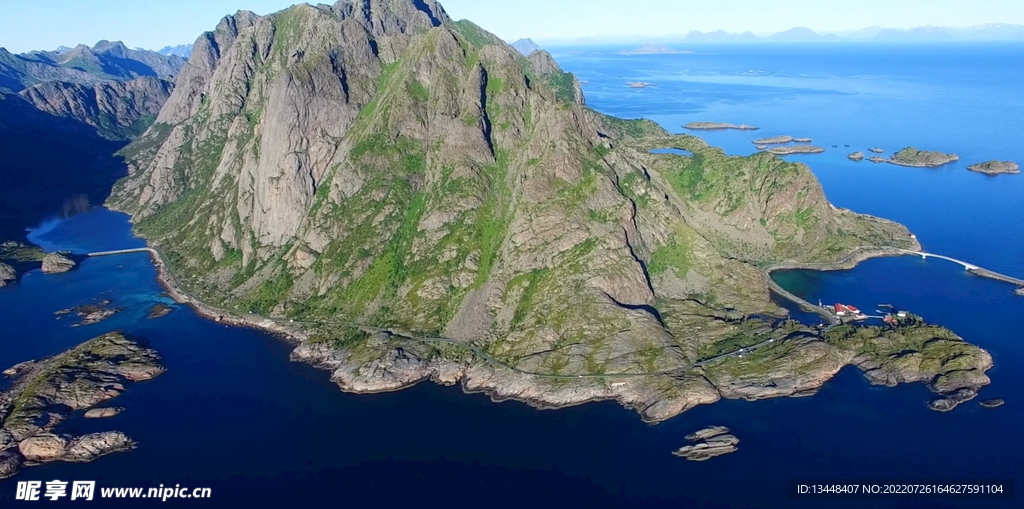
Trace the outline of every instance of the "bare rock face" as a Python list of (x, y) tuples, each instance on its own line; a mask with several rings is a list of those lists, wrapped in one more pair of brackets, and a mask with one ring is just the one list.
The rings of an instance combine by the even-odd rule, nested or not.
[(123, 82), (107, 82), (90, 85), (56, 81), (42, 83), (23, 90), (19, 95), (38, 109), (56, 116), (74, 119), (95, 127), (105, 136), (118, 139), (129, 138), (142, 133), (158, 112), (170, 95), (173, 83), (155, 77), (146, 76)]
[(55, 460), (63, 457), (67, 450), (68, 446), (68, 440), (66, 437), (50, 433), (41, 433), (22, 440), (19, 444), (19, 450), (26, 460), (41, 463)]
[(106, 407), (102, 408), (94, 408), (85, 412), (84, 417), (90, 419), (100, 419), (113, 417), (123, 412), (124, 408), (120, 407)]
[(9, 449), (7, 450), (0, 450), (0, 479), (4, 479), (15, 475), (22, 469), (24, 462), (24, 458), (17, 449)]
[(63, 461), (76, 462), (88, 462), (107, 454), (132, 450), (138, 445), (126, 435), (119, 431), (106, 431), (108, 432), (92, 433), (74, 438), (69, 444), (62, 458)]
[(74, 260), (63, 254), (59, 253), (49, 253), (42, 259), (42, 272), (45, 274), (58, 274), (67, 272), (73, 269), (77, 264)]
[(0, 287), (6, 286), (8, 283), (17, 279), (17, 273), (14, 268), (7, 264), (0, 261)]

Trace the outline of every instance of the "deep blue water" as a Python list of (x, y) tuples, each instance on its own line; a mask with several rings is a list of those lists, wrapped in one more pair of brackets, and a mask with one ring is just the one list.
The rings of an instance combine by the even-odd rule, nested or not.
[[(872, 260), (851, 271), (832, 273), (793, 272), (779, 276), (786, 286), (812, 300), (841, 300), (869, 310), (876, 303), (894, 303), (950, 328), (993, 353), (996, 365), (982, 396), (1007, 398), (1007, 406), (987, 411), (972, 402), (944, 415), (926, 409), (931, 395), (924, 386), (870, 387), (855, 369), (846, 369), (815, 397), (754, 402), (726, 401), (694, 410), (658, 426), (643, 425), (635, 414), (608, 402), (549, 412), (426, 383), (395, 394), (359, 396), (340, 393), (324, 372), (288, 360), (289, 345), (264, 333), (220, 326), (182, 308), (159, 320), (144, 320), (148, 307), (164, 299), (146, 254), (85, 260), (79, 270), (53, 277), (31, 272), (17, 285), (0, 289), (0, 366), (57, 352), (108, 330), (119, 329), (148, 339), (165, 357), (168, 373), (152, 381), (134, 385), (113, 403), (129, 410), (110, 420), (67, 422), (68, 433), (119, 428), (141, 442), (139, 449), (84, 465), (56, 464), (27, 469), (15, 479), (0, 482), (0, 500), (12, 499), (16, 480), (97, 480), (101, 486), (206, 485), (214, 490), (210, 506), (247, 507), (310, 505), (484, 504), (499, 507), (1018, 507), (1014, 501), (901, 504), (897, 501), (830, 503), (785, 500), (784, 483), (789, 478), (1012, 478), (1024, 487), (1024, 445), (1017, 436), (1024, 423), (1019, 397), (1024, 379), (1024, 302), (1004, 284), (971, 276), (950, 262), (909, 258)], [(1023, 176), (984, 177), (962, 169), (968, 163), (995, 158), (1024, 160), (1019, 140), (1024, 101), (1016, 91), (1024, 73), (1022, 46), (829, 46), (823, 49), (755, 46), (703, 46), (693, 55), (622, 56), (600, 49), (587, 54), (555, 49), (556, 59), (581, 77), (590, 105), (613, 115), (650, 117), (677, 133), (683, 123), (701, 120), (756, 124), (761, 131), (705, 133), (707, 139), (733, 153), (750, 153), (754, 137), (781, 134), (812, 137), (829, 151), (805, 157), (835, 204), (908, 223), (928, 249), (1024, 277)], [(123, 215), (101, 210), (40, 228), (31, 238), (50, 249), (95, 250), (139, 245)], [(963, 163), (932, 170), (848, 162), (846, 152), (876, 146), (894, 150), (909, 145), (959, 153)], [(742, 440), (739, 452), (704, 463), (689, 463), (670, 454), (690, 431), (708, 424), (726, 424)], [(106, 296), (126, 311), (101, 324), (74, 329), (52, 316), (54, 311)], [(635, 91), (624, 84), (637, 79), (658, 86)]]

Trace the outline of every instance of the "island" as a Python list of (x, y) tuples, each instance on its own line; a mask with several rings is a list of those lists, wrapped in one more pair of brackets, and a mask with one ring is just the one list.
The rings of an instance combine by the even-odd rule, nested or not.
[(775, 147), (767, 149), (767, 152), (777, 155), (806, 154), (813, 154), (822, 153), (826, 150), (820, 147), (808, 145), (796, 145), (792, 146), (787, 146)]
[(783, 144), (789, 143), (794, 141), (794, 138), (791, 136), (779, 136), (775, 137), (765, 138), (755, 140), (752, 142), (756, 145)]
[(887, 161), (891, 164), (902, 166), (935, 168), (959, 160), (959, 156), (955, 154), (947, 154), (940, 152), (919, 150), (913, 147), (906, 147), (895, 154)]
[[(909, 230), (898, 223), (832, 206), (810, 168), (763, 151), (736, 157), (696, 137), (672, 134), (651, 120), (615, 118), (587, 107), (573, 75), (552, 64), (536, 67), (498, 39), (489, 45), (481, 29), (450, 21), (438, 10), (439, 24), (421, 15), (406, 17), (399, 43), (375, 53), (376, 35), (361, 31), (343, 46), (321, 38), (350, 24), (296, 5), (284, 14), (258, 18), (260, 30), (290, 34), (289, 47), (303, 47), (301, 79), (295, 79), (295, 57), (287, 52), (251, 52), (245, 37), (197, 45), (190, 80), (179, 80), (159, 122), (120, 152), (133, 170), (115, 186), (105, 205), (129, 214), (136, 232), (146, 239), (167, 293), (221, 322), (278, 331), (295, 341), (292, 358), (329, 370), (331, 381), (352, 394), (396, 391), (427, 380), (550, 409), (610, 399), (637, 411), (646, 422), (658, 422), (719, 399), (757, 399), (810, 394), (846, 366), (858, 366), (878, 382), (920, 382), (944, 398), (962, 401), (985, 382), (988, 354), (942, 328), (907, 324), (894, 331), (831, 323), (827, 326), (790, 320), (768, 268), (823, 269), (922, 249)], [(338, 151), (260, 150), (260, 140), (282, 139), (289, 132), (303, 137), (310, 146), (338, 146)], [(302, 97), (331, 109), (332, 116), (307, 115), (287, 98)], [(235, 99), (217, 90), (250, 90), (243, 115)], [(296, 165), (317, 170), (319, 186), (311, 187), (305, 172), (278, 171)], [(233, 192), (230, 182), (260, 182), (251, 195)], [(352, 80), (338, 80), (334, 62), (351, 62)], [(224, 23), (253, 24), (250, 14)], [(650, 153), (668, 147), (685, 154)]]
[(647, 55), (670, 54), (689, 54), (693, 53), (692, 51), (682, 50), (677, 50), (663, 45), (651, 44), (646, 44), (636, 49), (620, 52), (621, 55)]
[(994, 409), (992, 408), (997, 408), (1004, 405), (1005, 401), (1001, 399), (989, 399), (980, 402), (980, 405), (985, 408)]
[(799, 143), (810, 143), (814, 140), (812, 138), (808, 138), (804, 137), (805, 138), (794, 138), (793, 141)]
[(876, 148), (869, 148), (868, 151), (872, 153), (882, 153), (885, 151), (881, 148), (880, 148), (874, 147)]
[(865, 154), (862, 152), (858, 151), (847, 155), (848, 159), (855, 161), (860, 161), (864, 159), (865, 159)]
[(695, 130), (726, 130), (730, 129), (735, 130), (758, 130), (758, 127), (744, 124), (737, 124), (714, 122), (692, 122), (682, 126), (686, 129)]
[(652, 83), (644, 82), (628, 82), (627, 85), (631, 88), (644, 88), (656, 86)]
[(884, 157), (878, 156), (873, 156), (867, 159), (873, 163), (885, 163), (890, 161), (889, 159)]
[(113, 316), (122, 310), (119, 308), (111, 307), (111, 301), (108, 299), (104, 299), (92, 304), (88, 304), (66, 309), (59, 310), (54, 313), (60, 319), (68, 315), (73, 315), (81, 319), (78, 323), (73, 324), (72, 327), (76, 327), (95, 324), (103, 321)]
[(1010, 174), (1019, 174), (1020, 172), (1018, 164), (1007, 161), (997, 161), (993, 160), (987, 162), (971, 165), (967, 167), (968, 170), (989, 175)]
[(735, 446), (740, 442), (738, 438), (731, 434), (728, 428), (724, 426), (711, 426), (690, 434), (684, 437), (693, 444), (682, 447), (673, 452), (674, 455), (684, 457), (690, 461), (705, 461), (715, 457), (731, 453), (739, 449)]
[[(12, 476), (25, 467), (56, 461), (87, 462), (110, 453), (131, 450), (136, 443), (120, 431), (110, 431), (74, 436), (57, 432), (57, 428), (71, 413), (90, 409), (121, 394), (130, 383), (155, 378), (165, 371), (158, 353), (137, 340), (116, 332), (100, 336), (50, 358), (21, 363), (4, 371), (4, 375), (13, 379), (8, 385), (9, 389), (0, 394), (0, 479)], [(90, 413), (91, 418), (113, 416), (121, 410), (104, 410)]]
[(21, 274), (40, 267), (45, 254), (41, 248), (16, 241), (6, 241), (0, 244), (0, 288), (17, 280)]
[(78, 263), (73, 259), (69, 253), (48, 253), (43, 258), (41, 262), (41, 269), (44, 274), (59, 274), (67, 272), (73, 269)]

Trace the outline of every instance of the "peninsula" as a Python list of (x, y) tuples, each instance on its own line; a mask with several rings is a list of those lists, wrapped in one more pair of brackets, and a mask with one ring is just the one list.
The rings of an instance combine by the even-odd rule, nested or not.
[(967, 167), (968, 170), (989, 175), (1010, 174), (1019, 174), (1020, 170), (1017, 163), (1006, 161), (993, 161), (971, 165)]
[(714, 122), (692, 122), (682, 126), (686, 129), (693, 130), (758, 130), (758, 127), (744, 124), (737, 124)]
[(118, 414), (120, 409), (98, 409), (94, 407), (119, 395), (129, 383), (152, 379), (165, 371), (157, 352), (119, 333), (110, 333), (88, 341), (70, 350), (50, 358), (22, 363), (3, 371), (4, 376), (13, 378), (8, 390), (0, 392), (0, 479), (12, 476), (25, 467), (54, 461), (87, 462), (106, 454), (135, 448), (135, 442), (118, 430), (75, 436), (57, 433), (57, 428), (71, 413), (91, 409), (90, 418), (107, 417)]
[[(426, 379), (548, 408), (614, 399), (653, 423), (721, 398), (768, 398), (813, 392), (846, 365), (859, 366), (875, 380), (924, 382), (943, 396), (987, 384), (988, 354), (938, 326), (913, 325), (894, 332), (843, 325), (826, 331), (784, 319), (787, 312), (772, 299), (773, 285), (765, 266), (830, 266), (863, 254), (921, 249), (905, 226), (830, 205), (809, 167), (765, 153), (735, 158), (691, 135), (672, 135), (652, 121), (615, 118), (588, 108), (576, 78), (551, 60), (529, 59), (469, 21), (453, 21), (434, 0), (368, 0), (370, 9), (300, 5), (266, 16), (241, 11), (199, 39), (174, 91), (150, 129), (120, 153), (135, 170), (117, 184), (107, 204), (131, 214), (136, 232), (148, 240), (167, 293), (219, 321), (284, 332), (297, 344), (292, 357), (322, 367), (343, 390), (360, 394), (398, 390)], [(678, 148), (683, 154), (650, 154), (662, 148)]]
[(919, 150), (913, 147), (907, 147), (894, 154), (887, 162), (896, 165), (914, 167), (922, 167), (935, 168), (959, 160), (959, 156), (955, 154), (947, 154), (940, 152)]

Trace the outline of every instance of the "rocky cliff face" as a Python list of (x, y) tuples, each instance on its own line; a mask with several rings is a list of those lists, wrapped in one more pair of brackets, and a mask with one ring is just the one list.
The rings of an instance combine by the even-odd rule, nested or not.
[[(522, 374), (665, 373), (684, 369), (698, 359), (703, 348), (735, 334), (745, 314), (776, 312), (760, 267), (778, 261), (829, 262), (862, 245), (912, 245), (905, 228), (831, 207), (808, 168), (765, 154), (735, 159), (690, 136), (670, 136), (651, 122), (613, 119), (586, 108), (578, 82), (541, 51), (528, 58), (468, 21), (453, 21), (433, 0), (344, 0), (332, 6), (299, 5), (265, 17), (243, 11), (223, 19), (214, 31), (202, 35), (153, 127), (123, 151), (132, 169), (108, 203), (133, 215), (139, 231), (160, 249), (191, 293), (225, 307), (307, 319), (368, 324), (469, 342), (518, 370), (506, 373), (468, 358), (458, 347), (417, 348), (322, 325), (296, 355), (332, 368), (340, 385), (355, 391), (390, 390), (424, 378), (463, 382), (467, 388), (550, 405), (613, 397), (657, 420), (720, 396), (714, 386), (697, 372), (608, 384), (607, 380), (554, 381)], [(653, 155), (651, 148), (686, 148), (693, 156)]]
[(91, 85), (86, 85), (64, 82), (47, 82), (32, 86), (17, 94), (37, 109), (57, 117), (73, 119), (96, 128), (99, 133), (111, 139), (127, 139), (141, 134), (152, 122), (169, 96), (173, 87), (170, 82), (151, 77), (144, 77), (122, 82), (108, 82)]

